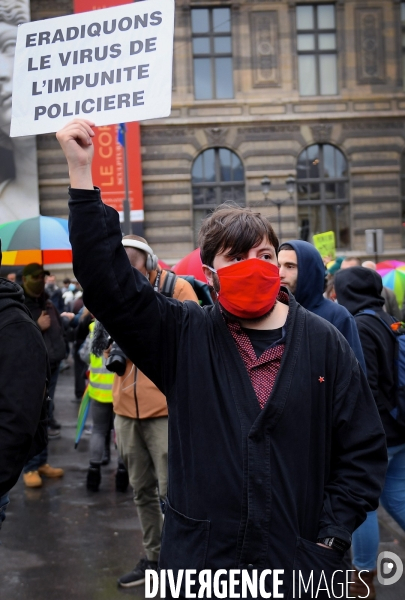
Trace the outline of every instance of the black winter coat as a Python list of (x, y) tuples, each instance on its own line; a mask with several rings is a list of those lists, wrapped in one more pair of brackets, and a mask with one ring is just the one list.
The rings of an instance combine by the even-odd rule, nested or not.
[[(360, 315), (355, 318), (358, 329), (366, 364), (368, 381), (381, 417), (387, 438), (387, 445), (391, 447), (405, 443), (405, 427), (401, 427), (390, 414), (386, 404), (395, 405), (396, 392), (394, 363), (395, 345), (395, 339), (387, 329), (385, 325), (374, 316), (366, 315)], [(372, 270), (361, 267), (354, 267), (336, 272), (335, 287), (338, 301), (354, 315), (368, 309), (375, 311), (379, 317), (389, 323), (394, 320), (383, 310), (385, 300), (381, 295), (383, 285), (380, 275)]]
[(244, 364), (218, 307), (201, 307), (191, 302), (181, 303), (155, 293), (145, 277), (131, 267), (121, 242), (121, 234), (117, 212), (101, 202), (98, 191), (72, 190), (70, 205), (70, 237), (73, 249), (75, 275), (83, 287), (85, 304), (129, 356), (167, 397), (169, 409), (169, 484), (160, 560), (160, 567), (171, 569), (285, 569), (283, 593), (286, 599), (292, 587), (292, 569), (325, 571), (327, 577), (342, 565), (340, 553), (315, 545), (318, 537), (335, 536), (350, 542), (352, 533), (377, 506), (386, 471), (386, 448), (383, 428), (365, 377), (346, 340), (331, 324), (301, 308), (290, 294), (286, 345), (280, 369), (271, 396), (262, 411)]
[(46, 423), (40, 423), (40, 419), (46, 418), (44, 398), (48, 369), (47, 353), (41, 332), (24, 305), (24, 297), (22, 287), (0, 277), (0, 497), (10, 490), (15, 484), (29, 455), (36, 454), (43, 449), (46, 438)]

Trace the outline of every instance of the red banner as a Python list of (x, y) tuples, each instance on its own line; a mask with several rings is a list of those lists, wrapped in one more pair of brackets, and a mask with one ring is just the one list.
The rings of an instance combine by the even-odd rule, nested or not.
[[(101, 188), (104, 202), (122, 213), (125, 193), (124, 166), (124, 157), (123, 148), (118, 141), (118, 135), (119, 125), (96, 127), (95, 152), (93, 163), (93, 176), (95, 184)], [(130, 209), (132, 222), (143, 222), (144, 218), (140, 142), (140, 127), (138, 122), (127, 123), (126, 139), (128, 167)], [(126, 4), (132, 3), (134, 0), (74, 0), (74, 11), (77, 13)]]

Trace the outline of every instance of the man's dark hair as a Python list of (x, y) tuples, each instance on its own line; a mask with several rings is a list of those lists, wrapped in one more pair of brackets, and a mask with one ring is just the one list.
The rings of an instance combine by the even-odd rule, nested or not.
[(290, 251), (295, 251), (294, 247), (290, 244), (286, 243), (281, 244), (279, 251), (283, 250)]
[(222, 204), (215, 209), (203, 222), (199, 234), (198, 240), (203, 264), (212, 266), (214, 259), (217, 254), (227, 250), (230, 256), (236, 256), (245, 254), (252, 248), (257, 247), (266, 237), (277, 252), (279, 241), (268, 219), (259, 213), (253, 212), (250, 208), (240, 207), (238, 205)]

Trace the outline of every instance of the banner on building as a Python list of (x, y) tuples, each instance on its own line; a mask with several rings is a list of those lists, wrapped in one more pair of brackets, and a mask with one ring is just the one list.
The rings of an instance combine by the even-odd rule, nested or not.
[(10, 129), (12, 107), (13, 72), (14, 56), (18, 26), (30, 20), (29, 6), (29, 0), (0, 0), (0, 166), (0, 224), (15, 220), (37, 216), (39, 212), (38, 183), (36, 147), (35, 137), (22, 137), (11, 140)]
[(99, 126), (170, 116), (171, 107), (172, 67), (174, 20), (174, 0), (150, 0), (19, 25), (14, 66), (14, 88), (11, 130), (11, 137), (54, 132), (76, 117), (89, 119)]

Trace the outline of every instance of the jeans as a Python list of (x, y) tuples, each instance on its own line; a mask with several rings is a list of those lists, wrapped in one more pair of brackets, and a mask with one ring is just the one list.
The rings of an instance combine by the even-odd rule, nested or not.
[(48, 455), (48, 447), (45, 447), (43, 451), (40, 453), (36, 455), (28, 461), (24, 467), (23, 472), (27, 473), (31, 471), (37, 471), (39, 467), (43, 466), (47, 463)]
[(54, 398), (59, 372), (60, 362), (51, 366), (50, 381), (49, 380), (48, 393), (51, 400), (48, 406), (48, 419), (53, 421), (54, 415)]
[(143, 544), (148, 561), (157, 561), (159, 557), (163, 520), (160, 502), (165, 500), (167, 489), (168, 421), (167, 417), (136, 419), (115, 415), (115, 427), (118, 450), (128, 471), (129, 480), (134, 492), (134, 500), (140, 521), (143, 534)]
[(111, 429), (113, 428), (113, 406), (112, 402), (100, 402), (92, 399), (91, 406), (93, 422), (93, 426), (90, 441), (90, 464), (95, 465), (101, 465), (103, 457), (104, 450), (109, 442)]
[[(382, 505), (391, 516), (405, 531), (405, 443), (400, 445), (388, 448), (388, 468), (384, 487), (380, 500)], [(374, 511), (367, 514), (367, 519), (354, 533), (352, 538), (353, 564), (357, 569), (374, 570), (376, 566), (379, 544), (379, 529), (377, 511)]]
[[(53, 419), (54, 402), (53, 398), (54, 398), (59, 372), (60, 363), (51, 366), (51, 372), (49, 384), (48, 389), (48, 393), (51, 400), (48, 405), (48, 419), (51, 420)], [(31, 471), (37, 471), (39, 467), (40, 467), (46, 464), (48, 459), (48, 448), (46, 447), (42, 452), (36, 455), (27, 462), (23, 469), (23, 473), (27, 473)]]

